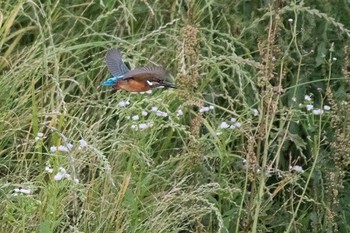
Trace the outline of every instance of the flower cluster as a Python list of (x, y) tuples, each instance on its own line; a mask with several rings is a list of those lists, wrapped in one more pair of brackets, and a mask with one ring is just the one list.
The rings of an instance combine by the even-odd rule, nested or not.
[[(68, 153), (69, 152), (73, 149), (74, 145), (70, 143), (65, 143), (67, 144), (56, 146), (52, 146), (50, 147), (50, 151), (53, 153), (58, 152), (56, 151)], [(80, 144), (78, 148), (79, 149), (80, 149), (84, 148), (88, 146), (88, 144), (84, 139), (80, 139), (82, 140), (79, 140), (79, 144)]]
[(221, 129), (216, 132), (216, 135), (221, 135), (222, 133), (222, 131), (219, 131), (223, 129), (234, 129), (239, 128), (241, 127), (241, 123), (236, 120), (238, 119), (234, 118), (231, 118), (229, 122), (224, 121), (220, 123), (219, 128), (219, 129)]
[(20, 194), (28, 195), (32, 193), (32, 191), (33, 190), (24, 188), (18, 187), (20, 188), (16, 188), (12, 191), (14, 191), (13, 196), (18, 196)]
[(239, 128), (241, 127), (241, 123), (236, 120), (238, 119), (234, 118), (231, 118), (229, 123), (225, 122), (226, 121), (222, 122), (221, 123), (219, 127), (221, 129), (225, 129), (229, 128), (232, 129)]
[[(313, 115), (321, 115), (326, 111), (330, 111), (331, 109), (332, 108), (328, 105), (324, 105), (323, 108), (323, 109), (318, 108), (314, 108), (314, 106), (312, 102), (312, 99), (310, 95), (305, 95), (304, 99), (306, 102), (306, 103), (305, 107), (308, 112), (312, 112)], [(301, 107), (304, 105), (300, 104), (300, 108)]]
[[(65, 168), (61, 167), (60, 168), (59, 166), (58, 171), (54, 176), (53, 178), (55, 181), (59, 181), (64, 179), (71, 180), (72, 180), (72, 179), (71, 175), (67, 172)], [(53, 173), (54, 169), (48, 166), (46, 166), (45, 169), (46, 172), (49, 173)], [(73, 180), (77, 185), (79, 182), (80, 181), (76, 178), (74, 178)]]
[(199, 108), (199, 111), (200, 113), (207, 112), (214, 109), (214, 106), (210, 105), (211, 106), (204, 106)]

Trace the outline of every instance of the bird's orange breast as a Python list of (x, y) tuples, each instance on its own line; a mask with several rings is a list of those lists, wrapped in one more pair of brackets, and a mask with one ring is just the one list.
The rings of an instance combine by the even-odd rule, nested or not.
[(126, 80), (120, 80), (116, 86), (115, 85), (115, 89), (122, 89), (131, 92), (144, 92), (150, 90), (151, 88), (146, 81), (137, 81), (132, 79), (128, 79)]

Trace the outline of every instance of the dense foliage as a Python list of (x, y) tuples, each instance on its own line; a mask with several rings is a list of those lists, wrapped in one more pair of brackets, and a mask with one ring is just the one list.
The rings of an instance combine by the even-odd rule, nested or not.
[[(350, 24), (350, 2), (345, 0), (311, 1), (178, 0), (160, 1), (153, 0), (83, 1), (4, 0), (0, 2), (0, 216), (1, 232), (179, 232), (350, 232), (349, 176), (350, 154), (349, 92), (350, 72), (349, 52)], [(125, 63), (131, 68), (148, 65), (162, 65), (170, 72), (177, 86), (174, 90), (155, 89), (151, 94), (137, 94), (120, 91), (115, 92), (99, 84), (109, 76), (104, 59), (106, 51), (113, 46), (123, 51)]]

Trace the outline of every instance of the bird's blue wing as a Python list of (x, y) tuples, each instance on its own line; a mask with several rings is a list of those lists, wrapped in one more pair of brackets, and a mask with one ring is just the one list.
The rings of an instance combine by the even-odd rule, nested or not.
[(128, 67), (125, 65), (122, 59), (122, 55), (119, 50), (113, 48), (109, 50), (106, 55), (106, 64), (110, 73), (115, 77), (119, 77), (119, 76), (123, 75), (129, 71)]
[(105, 86), (115, 86), (119, 80), (123, 78), (124, 75), (121, 75), (117, 77), (112, 77), (101, 83), (103, 84), (100, 85)]

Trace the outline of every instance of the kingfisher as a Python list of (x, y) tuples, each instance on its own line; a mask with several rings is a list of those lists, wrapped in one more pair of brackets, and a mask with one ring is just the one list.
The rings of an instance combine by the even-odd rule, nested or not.
[(150, 90), (155, 87), (164, 88), (175, 88), (175, 85), (165, 79), (167, 75), (165, 70), (161, 67), (142, 67), (129, 70), (123, 61), (121, 52), (117, 49), (113, 48), (107, 52), (106, 57), (106, 64), (109, 71), (113, 76), (102, 83), (102, 86), (113, 86), (115, 90), (125, 90), (129, 92), (145, 92)]

